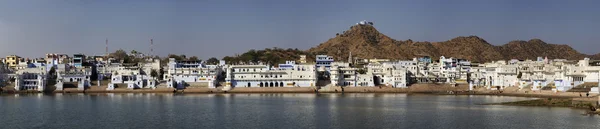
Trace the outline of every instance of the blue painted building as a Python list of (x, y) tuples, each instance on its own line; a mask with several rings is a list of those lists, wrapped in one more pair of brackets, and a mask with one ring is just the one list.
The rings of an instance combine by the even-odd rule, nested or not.
[(83, 54), (74, 54), (73, 59), (73, 66), (78, 67), (82, 67), (84, 62), (85, 62), (86, 58), (87, 57)]
[(286, 63), (284, 64), (279, 64), (278, 67), (280, 69), (293, 69), (296, 64), (295, 61), (286, 61)]
[(316, 59), (316, 67), (319, 68), (324, 67), (328, 72), (330, 69), (331, 65), (334, 61), (334, 58), (332, 56), (324, 55), (317, 55), (315, 59)]
[(419, 62), (432, 63), (432, 61), (431, 57), (427, 56), (423, 56), (425, 57), (419, 57), (418, 60)]

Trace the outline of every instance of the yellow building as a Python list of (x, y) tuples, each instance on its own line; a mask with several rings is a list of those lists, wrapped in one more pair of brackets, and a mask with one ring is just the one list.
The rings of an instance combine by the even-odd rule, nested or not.
[(300, 55), (299, 63), (300, 62), (302, 64), (306, 63), (307, 61), (306, 62), (307, 58), (306, 60), (306, 55)]
[(378, 62), (376, 63), (383, 62), (388, 62), (391, 60), (389, 59), (378, 59), (374, 58), (376, 59), (368, 59), (368, 62), (371, 63), (375, 63)]
[(14, 67), (18, 66), (19, 63), (21, 59), (21, 57), (14, 55), (9, 55), (11, 56), (7, 56), (5, 60), (6, 60), (6, 64), (11, 68), (16, 68)]

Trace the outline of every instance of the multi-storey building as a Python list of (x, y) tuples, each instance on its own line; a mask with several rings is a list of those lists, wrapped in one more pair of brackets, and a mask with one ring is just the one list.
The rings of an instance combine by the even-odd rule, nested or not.
[(231, 87), (310, 87), (316, 85), (316, 68), (314, 64), (297, 64), (293, 61), (289, 61), (285, 64), (283, 64), (278, 67), (271, 67), (267, 65), (233, 65), (225, 66), (226, 76), (226, 88)]
[(46, 54), (45, 58), (46, 64), (51, 65), (61, 64), (65, 64), (69, 58), (70, 57), (66, 54), (61, 54), (49, 53), (47, 54)]
[(374, 85), (385, 85), (395, 87), (407, 87), (408, 83), (407, 74), (407, 69), (406, 64), (401, 64), (397, 62), (385, 62), (381, 63), (372, 63), (368, 65), (367, 66), (367, 73), (365, 73), (375, 79), (373, 81)]
[(316, 67), (319, 68), (320, 71), (329, 71), (333, 62), (334, 62), (334, 58), (332, 56), (322, 55), (317, 55), (315, 59), (316, 59)]
[(164, 80), (167, 80), (167, 87), (174, 87), (180, 89), (182, 89), (188, 86), (198, 86), (202, 87), (215, 88), (218, 84), (218, 79), (222, 74), (222, 64), (216, 65), (206, 65), (204, 62), (196, 60), (191, 60), (177, 61), (173, 58), (170, 57), (167, 70), (164, 76)]
[(116, 88), (136, 89), (145, 88), (149, 88), (153, 89), (155, 88), (158, 81), (155, 77), (151, 77), (151, 76), (143, 72), (143, 71), (139, 66), (138, 64), (122, 64), (111, 76), (111, 81), (108, 85), (107, 89), (105, 90), (113, 90)]
[[(339, 86), (356, 86), (359, 84), (356, 84), (358, 80), (361, 80), (369, 78), (369, 75), (361, 76), (363, 77), (359, 79), (357, 75), (359, 75), (357, 72), (358, 68), (352, 68), (349, 63), (339, 62), (333, 62), (331, 63), (330, 74), (330, 80), (331, 84)], [(370, 86), (371, 83), (366, 84)], [(370, 76), (371, 78), (374, 76)], [(365, 82), (364, 80), (363, 83)]]
[(83, 54), (74, 54), (73, 57), (72, 62), (73, 66), (78, 67), (82, 67), (84, 62), (86, 62), (86, 56)]
[(80, 91), (84, 91), (87, 87), (91, 86), (91, 75), (92, 69), (90, 68), (79, 67), (71, 68), (69, 65), (65, 64), (59, 64), (61, 65), (57, 65), (56, 71), (57, 75), (56, 85), (56, 90), (63, 90), (66, 88), (75, 88)]
[(19, 70), (16, 72), (15, 83), (15, 90), (20, 91), (24, 90), (41, 91), (39, 92), (44, 91), (45, 87), (46, 87), (47, 71), (46, 67), (42, 64), (30, 64), (29, 67), (24, 68)]
[(16, 55), (8, 55), (10, 56), (6, 56), (5, 61), (5, 63), (9, 66), (7, 67), (11, 68), (15, 69), (20, 62), (21, 62), (22, 58)]

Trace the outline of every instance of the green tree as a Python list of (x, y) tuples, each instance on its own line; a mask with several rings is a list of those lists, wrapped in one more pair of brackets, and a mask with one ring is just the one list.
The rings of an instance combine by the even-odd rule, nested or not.
[(219, 64), (219, 60), (217, 58), (213, 57), (209, 58), (206, 62), (207, 64), (214, 65)]
[(223, 60), (227, 62), (225, 63), (232, 64), (236, 64), (234, 63), (235, 61), (235, 57), (234, 57), (227, 56), (223, 57)]
[(129, 61), (129, 57), (127, 53), (124, 50), (120, 49), (114, 52), (109, 54), (109, 57), (113, 58), (117, 60), (121, 60), (122, 61), (127, 62)]
[(176, 60), (186, 60), (186, 56), (185, 55), (181, 55), (169, 54), (167, 60), (168, 62), (168, 58), (174, 58)]
[(158, 79), (161, 80), (165, 79), (163, 78), (165, 73), (163, 72), (165, 72), (163, 68), (164, 67), (160, 67)]
[(158, 77), (159, 75), (157, 74), (159, 74), (156, 70), (152, 70), (150, 74), (151, 74), (152, 77)]
[(57, 73), (55, 69), (55, 67), (51, 67), (49, 71), (48, 72), (48, 79), (46, 79), (47, 83), (46, 84), (47, 87), (56, 85)]
[(130, 53), (133, 55), (137, 55), (139, 53), (135, 50), (132, 50)]
[(201, 61), (197, 56), (193, 56), (189, 58), (188, 59), (188, 60), (192, 60), (197, 61), (195, 60)]

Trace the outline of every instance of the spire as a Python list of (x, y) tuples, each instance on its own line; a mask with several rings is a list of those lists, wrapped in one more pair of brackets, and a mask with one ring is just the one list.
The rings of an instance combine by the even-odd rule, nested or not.
[(150, 57), (154, 55), (153, 50), (153, 39), (150, 39), (150, 54), (149, 55)]
[(108, 54), (108, 38), (106, 38), (105, 43), (105, 56), (108, 61), (109, 52)]
[(351, 63), (352, 63), (352, 52), (350, 50), (349, 55), (348, 62)]

